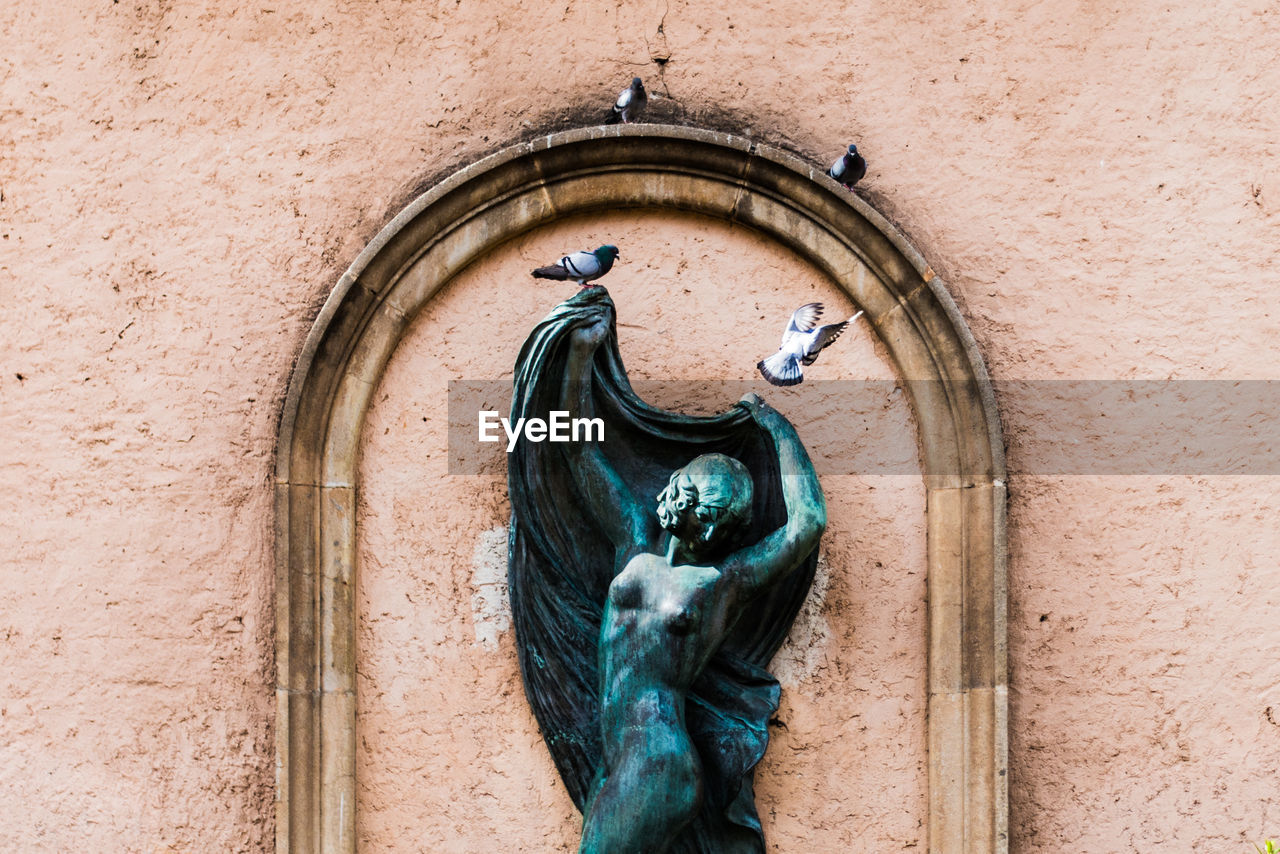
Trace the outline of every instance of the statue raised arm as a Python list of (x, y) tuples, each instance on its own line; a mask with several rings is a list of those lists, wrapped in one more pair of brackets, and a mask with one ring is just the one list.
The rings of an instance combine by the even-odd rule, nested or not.
[(580, 853), (611, 854), (630, 852), (763, 852), (751, 784), (752, 773), (767, 744), (767, 721), (777, 707), (778, 685), (763, 668), (781, 643), (810, 583), (826, 513), (822, 493), (808, 456), (789, 422), (753, 395), (723, 415), (704, 418), (664, 412), (641, 402), (629, 388), (617, 349), (612, 303), (603, 289), (592, 289), (560, 305), (530, 336), (517, 363), (513, 416), (544, 416), (553, 408), (605, 420), (605, 442), (518, 446), (510, 462), (512, 600), (527, 694), (562, 776), (585, 816)]

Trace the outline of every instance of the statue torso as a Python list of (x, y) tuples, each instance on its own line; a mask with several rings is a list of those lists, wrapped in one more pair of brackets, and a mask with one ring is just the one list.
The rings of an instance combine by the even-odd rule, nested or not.
[(611, 583), (604, 611), (601, 636), (601, 702), (604, 715), (631, 714), (625, 710), (639, 703), (647, 708), (646, 722), (657, 711), (683, 714), (683, 695), (720, 643), (723, 618), (722, 574), (715, 566), (671, 565), (664, 556), (644, 553), (634, 556)]

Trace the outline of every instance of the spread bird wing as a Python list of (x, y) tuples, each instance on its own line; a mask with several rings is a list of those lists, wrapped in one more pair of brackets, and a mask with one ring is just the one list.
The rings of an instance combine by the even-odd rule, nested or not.
[(783, 338), (794, 332), (809, 332), (814, 328), (823, 311), (823, 304), (814, 302), (804, 305), (797, 309), (792, 315)]
[(806, 366), (813, 364), (821, 350), (835, 341), (848, 325), (847, 320), (838, 323), (823, 326), (817, 329), (814, 334), (814, 338), (801, 360), (802, 364)]
[(819, 327), (814, 334), (814, 338), (801, 362), (806, 366), (813, 364), (820, 352), (835, 341), (849, 325), (864, 312), (860, 311), (847, 320)]

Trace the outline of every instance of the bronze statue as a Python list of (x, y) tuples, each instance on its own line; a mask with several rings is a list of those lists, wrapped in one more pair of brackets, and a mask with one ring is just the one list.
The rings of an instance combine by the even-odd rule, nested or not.
[(754, 805), (751, 775), (767, 744), (767, 724), (777, 706), (779, 687), (764, 668), (784, 638), (809, 586), (825, 518), (825, 501), (808, 456), (788, 421), (753, 395), (719, 417), (684, 416), (649, 407), (630, 390), (617, 348), (613, 304), (604, 288), (593, 288), (563, 303), (532, 332), (517, 362), (513, 419), (566, 411), (573, 417), (604, 419), (605, 441), (518, 445), (510, 458), (512, 602), (526, 690), (561, 775), (585, 817), (580, 854), (624, 854), (628, 852), (764, 852), (763, 840)]

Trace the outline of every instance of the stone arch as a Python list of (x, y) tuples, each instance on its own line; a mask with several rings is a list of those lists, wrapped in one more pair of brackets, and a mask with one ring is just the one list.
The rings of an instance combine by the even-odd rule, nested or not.
[(905, 382), (919, 426), (927, 494), (929, 851), (951, 854), (1007, 851), (1007, 723), (1005, 541), (1005, 478), (1002, 440), (991, 386), (975, 342), (941, 281), (902, 236), (869, 205), (793, 155), (731, 135), (675, 126), (632, 125), (577, 129), (519, 144), (468, 166), (418, 197), (383, 229), (338, 281), (309, 334), (291, 380), (281, 422), (276, 471), (277, 611), (277, 854), (355, 852), (355, 496), (360, 433), (371, 395), (409, 322), (443, 284), (493, 246), (560, 217), (609, 208), (663, 208), (694, 212), (749, 226), (790, 247), (828, 274), (865, 312)]

